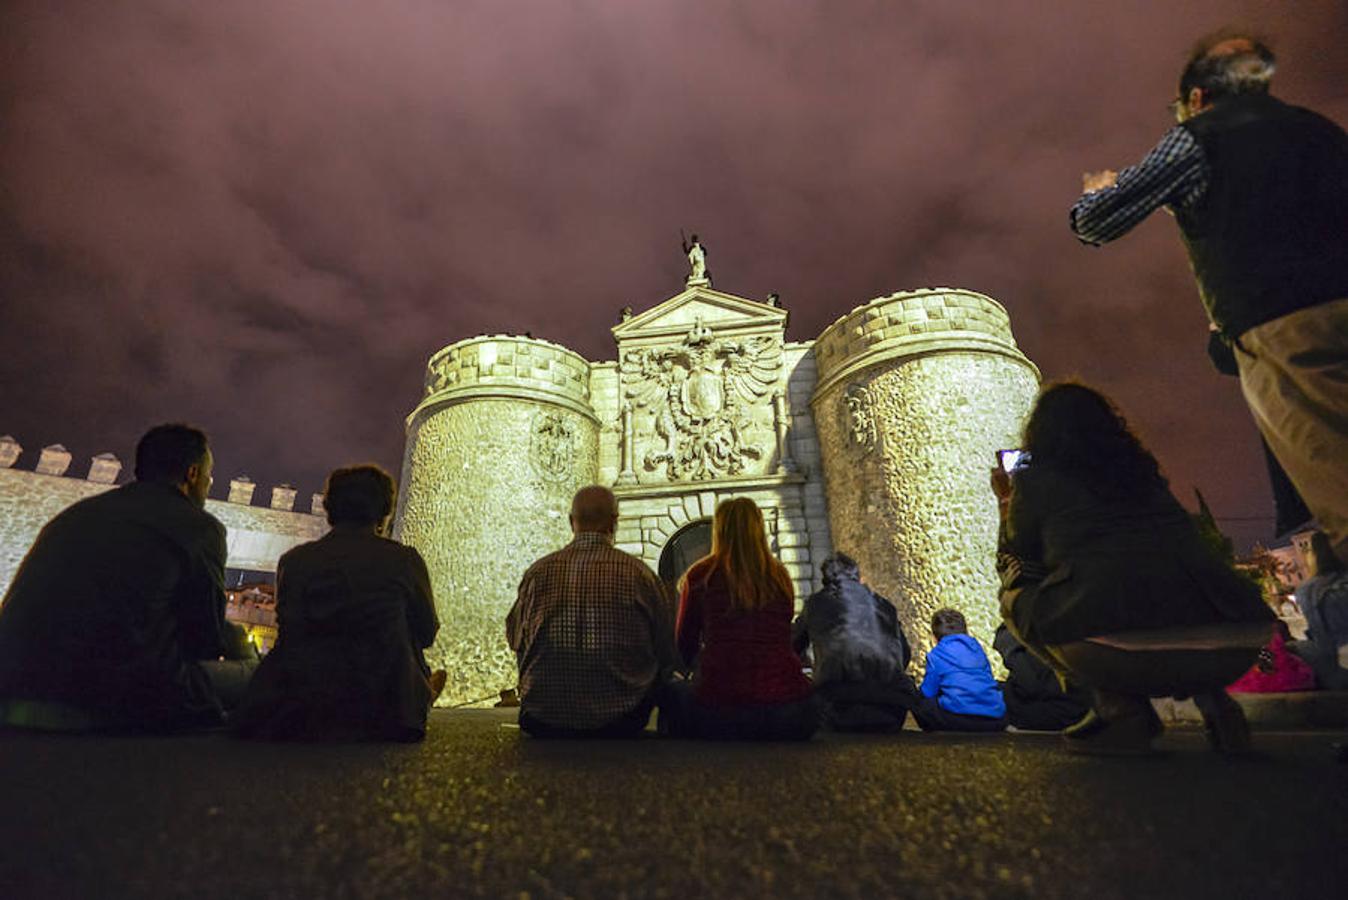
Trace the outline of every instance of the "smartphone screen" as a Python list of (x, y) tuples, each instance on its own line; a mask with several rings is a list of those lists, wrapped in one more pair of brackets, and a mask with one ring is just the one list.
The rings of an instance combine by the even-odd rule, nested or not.
[(1018, 449), (997, 450), (997, 459), (1003, 471), (1010, 474), (1022, 468), (1030, 462), (1030, 455), (1025, 451)]

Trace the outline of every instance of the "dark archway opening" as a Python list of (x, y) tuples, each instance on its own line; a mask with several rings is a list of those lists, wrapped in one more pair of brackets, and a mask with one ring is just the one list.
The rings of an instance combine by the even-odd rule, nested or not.
[(712, 535), (711, 528), (711, 521), (704, 519), (687, 524), (672, 536), (661, 553), (658, 566), (659, 575), (667, 584), (674, 585), (692, 564), (710, 552)]

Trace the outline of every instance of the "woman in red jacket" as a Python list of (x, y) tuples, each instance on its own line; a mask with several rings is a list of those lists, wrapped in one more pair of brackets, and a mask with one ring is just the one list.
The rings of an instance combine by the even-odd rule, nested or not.
[(818, 715), (811, 688), (791, 645), (791, 623), (794, 610), (792, 585), (784, 566), (771, 555), (760, 510), (750, 499), (727, 500), (717, 507), (713, 521), (712, 552), (692, 566), (683, 577), (676, 630), (678, 647), (684, 661), (696, 670), (690, 688), (685, 686), (674, 709), (672, 733), (713, 738), (786, 740), (807, 740), (818, 727)]

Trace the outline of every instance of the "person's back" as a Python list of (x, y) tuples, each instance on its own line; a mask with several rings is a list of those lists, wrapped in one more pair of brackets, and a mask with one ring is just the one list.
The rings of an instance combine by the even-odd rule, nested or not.
[(418, 552), (370, 531), (338, 527), (322, 538), (287, 551), (278, 565), (278, 643), (260, 665), (246, 697), (231, 721), (243, 736), (279, 739), (364, 739), (415, 740), (424, 735), (428, 706), (434, 695), (420, 651), (433, 642), (438, 626), (428, 575)]
[(1077, 475), (1037, 461), (1016, 473), (1003, 544), (1020, 559), (1041, 562), (1048, 574), (1041, 589), (1016, 607), (1015, 622), (1020, 634), (1049, 644), (1135, 629), (1266, 621), (1271, 617), (1254, 588), (1230, 569), (1201, 539), (1191, 519), (1166, 488), (1161, 486), (1117, 496), (1096, 491)]
[(926, 671), (921, 687), (922, 694), (930, 698), (934, 698), (945, 711), (961, 715), (1000, 718), (1005, 714), (1005, 702), (992, 674), (987, 656), (979, 642), (966, 633), (944, 635), (927, 655)]
[(720, 502), (713, 517), (711, 553), (690, 567), (682, 579), (676, 628), (678, 650), (685, 664), (693, 668), (692, 681), (671, 686), (668, 725), (662, 716), (662, 728), (674, 735), (720, 739), (805, 740), (819, 727), (819, 710), (792, 644), (793, 585), (784, 566), (771, 555), (761, 511), (752, 500), (740, 497)]
[(650, 714), (662, 668), (672, 666), (671, 611), (663, 586), (647, 565), (612, 545), (612, 528), (616, 520), (616, 502), (605, 488), (584, 488), (573, 503), (572, 520), (576, 533), (570, 545), (535, 562), (525, 573), (506, 623), (508, 640), (518, 659), (521, 726), (535, 734), (601, 731), (611, 727), (622, 733), (640, 732)]
[(754, 610), (734, 610), (725, 573), (706, 560), (692, 567), (685, 576), (686, 590), (680, 609), (678, 632), (680, 653), (686, 661), (696, 661), (694, 694), (701, 703), (717, 706), (790, 702), (808, 695), (810, 686), (802, 674), (800, 661), (791, 649), (792, 598), (775, 592), (772, 601)]
[[(232, 654), (224, 617), (223, 576), (226, 550), (223, 526), (174, 485), (152, 480), (140, 480), (73, 504), (48, 523), (22, 563), (0, 608), (0, 703), (9, 707), (8, 719), (15, 725), (14, 711), (22, 704), (55, 704), (71, 708), (71, 718), (87, 726), (167, 728), (219, 722), (220, 704), (209, 678), (197, 662)], [(200, 499), (203, 504), (210, 473), (206, 467)]]
[(860, 582), (856, 564), (843, 554), (836, 554), (823, 564), (824, 587), (807, 598), (797, 626), (796, 648), (801, 651), (807, 643), (813, 654), (813, 682), (818, 687), (831, 683), (890, 682), (908, 665), (909, 649), (892, 604)]
[(1199, 202), (1175, 214), (1193, 262), (1203, 299), (1215, 324), (1231, 338), (1277, 317), (1324, 302), (1348, 297), (1348, 137), (1337, 124), (1311, 111), (1286, 104), (1262, 92), (1228, 97), (1182, 123), (1200, 145), (1211, 170), (1209, 187)]

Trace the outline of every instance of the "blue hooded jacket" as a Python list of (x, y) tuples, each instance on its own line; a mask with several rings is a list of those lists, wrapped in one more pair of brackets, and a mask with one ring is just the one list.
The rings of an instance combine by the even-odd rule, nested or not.
[(921, 693), (927, 697), (935, 697), (940, 707), (950, 713), (998, 718), (1005, 716), (1006, 708), (1002, 692), (992, 675), (988, 659), (981, 645), (968, 634), (954, 634), (943, 637), (927, 656), (926, 673), (921, 686)]

